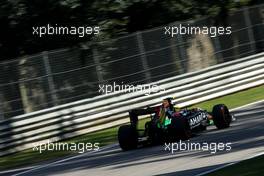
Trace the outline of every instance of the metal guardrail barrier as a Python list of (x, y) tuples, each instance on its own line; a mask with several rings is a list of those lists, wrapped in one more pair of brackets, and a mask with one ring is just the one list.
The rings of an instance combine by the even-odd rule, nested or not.
[(110, 94), (82, 100), (31, 113), (12, 117), (8, 119), (0, 121), (0, 156), (33, 147), (33, 143), (46, 143), (48, 139), (55, 141), (115, 126), (128, 122), (128, 111), (132, 109), (155, 105), (159, 104), (162, 99), (168, 96), (172, 96), (177, 97), (175, 104), (180, 107), (184, 107), (217, 97), (260, 85), (264, 84), (264, 53), (260, 53), (255, 55), (213, 66), (197, 71), (165, 79), (152, 83), (152, 85), (158, 85), (167, 91), (156, 92), (147, 96), (142, 92), (136, 92), (130, 93), (118, 92)]
[(32, 55), (24, 55), (14, 59), (0, 62), (0, 120), (41, 110), (101, 95), (97, 86), (111, 82), (131, 84), (143, 84), (153, 82), (203, 69), (218, 64), (227, 62), (262, 52), (264, 48), (264, 5), (257, 6), (244, 8), (239, 10), (231, 11), (226, 18), (226, 26), (232, 27), (232, 33), (229, 35), (215, 35), (217, 36), (195, 34), (191, 35), (183, 35), (179, 34), (173, 36), (165, 34), (165, 28), (178, 26), (211, 27), (215, 25), (214, 21), (208, 17), (185, 21), (179, 21), (150, 29), (122, 36), (118, 38), (97, 40), (86, 46), (84, 42), (78, 46), (50, 51), (46, 51)]

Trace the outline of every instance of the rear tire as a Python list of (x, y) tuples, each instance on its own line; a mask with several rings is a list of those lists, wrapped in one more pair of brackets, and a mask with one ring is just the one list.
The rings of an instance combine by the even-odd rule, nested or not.
[(118, 131), (118, 139), (120, 147), (124, 150), (129, 150), (136, 149), (138, 144), (138, 137), (137, 130), (133, 127), (130, 125), (123, 125), (125, 126), (121, 126)]
[(227, 107), (223, 104), (219, 104), (214, 106), (212, 111), (213, 119), (215, 126), (219, 129), (228, 128), (230, 125), (232, 117), (231, 116)]

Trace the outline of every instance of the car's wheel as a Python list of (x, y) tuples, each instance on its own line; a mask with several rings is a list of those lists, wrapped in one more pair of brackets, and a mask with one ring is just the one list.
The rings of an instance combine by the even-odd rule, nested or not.
[(212, 111), (213, 119), (214, 123), (218, 129), (228, 128), (230, 125), (231, 120), (232, 118), (227, 107), (223, 104), (219, 104), (214, 106)]
[(118, 139), (120, 147), (124, 150), (129, 150), (137, 148), (138, 142), (138, 135), (136, 129), (130, 125), (123, 125), (125, 126), (121, 126), (118, 131)]
[(182, 117), (174, 117), (176, 118), (172, 118), (172, 122), (169, 129), (169, 135), (170, 135), (172, 140), (174, 141), (179, 140), (186, 140), (190, 138), (191, 138), (192, 133), (189, 125), (188, 120)]

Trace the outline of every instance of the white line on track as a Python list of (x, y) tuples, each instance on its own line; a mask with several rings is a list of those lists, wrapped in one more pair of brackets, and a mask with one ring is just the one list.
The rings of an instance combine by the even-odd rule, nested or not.
[(196, 175), (194, 176), (203, 176), (219, 170), (227, 167), (241, 162), (247, 160), (254, 158), (259, 156), (264, 155), (264, 152), (260, 152), (262, 153), (259, 153), (250, 157), (249, 157), (245, 159), (230, 163), (226, 164), (222, 166), (220, 166), (216, 168), (206, 171)]
[[(220, 166), (216, 168), (206, 171), (196, 175), (194, 176), (203, 176), (208, 174), (219, 170), (227, 167), (238, 163), (245, 160), (251, 159), (257, 157), (261, 155), (264, 155), (264, 152), (260, 152), (262, 153), (257, 154), (245, 159), (230, 163), (226, 164), (222, 166)], [(253, 105), (264, 102), (264, 100), (260, 100), (260, 101), (255, 102), (244, 105), (230, 110), (231, 111), (239, 110), (240, 109)]]
[[(31, 167), (27, 167), (30, 169), (24, 168), (20, 169), (22, 170), (28, 169), (27, 170), (13, 175), (14, 176), (16, 176), (28, 173), (33, 171), (36, 170), (48, 167), (49, 166), (50, 166), (73, 159), (85, 156), (87, 155), (88, 156), (91, 154), (105, 150), (112, 148), (116, 146), (118, 146), (118, 144), (111, 144), (113, 145), (106, 146), (100, 150), (96, 151), (89, 152), (83, 153), (85, 154), (78, 155), (71, 157), (60, 160), (47, 164), (39, 166)], [(227, 164), (223, 166), (221, 166), (217, 168), (204, 172), (197, 175), (195, 176), (201, 176), (212, 172), (228, 166), (231, 165), (235, 164), (239, 162), (241, 161), (239, 161), (237, 162), (235, 162)], [(231, 111), (233, 111), (244, 108), (245, 107), (257, 104), (263, 102), (264, 102), (264, 100), (260, 100), (260, 101), (255, 102), (244, 105), (230, 110)], [(16, 170), (7, 170), (9, 171), (0, 172), (0, 174), (9, 172), (16, 171)], [(251, 158), (255, 157), (257, 156), (254, 156)], [(257, 155), (262, 155), (260, 154), (259, 154)]]
[(255, 102), (244, 105), (230, 110), (231, 111), (239, 110), (240, 109), (253, 105), (264, 102), (264, 100), (260, 100), (260, 101)]

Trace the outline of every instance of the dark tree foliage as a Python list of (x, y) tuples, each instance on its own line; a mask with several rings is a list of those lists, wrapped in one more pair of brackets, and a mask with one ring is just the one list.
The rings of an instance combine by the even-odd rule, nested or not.
[[(244, 5), (250, 2), (250, 0), (243, 0), (239, 1), (229, 0), (187, 0), (121, 0), (33, 0), (1, 0), (0, 5), (0, 60), (12, 59), (21, 55), (37, 53), (46, 50), (69, 47), (78, 46), (82, 43), (86, 43), (101, 39), (105, 40), (136, 31), (151, 28), (172, 22), (178, 20), (194, 19), (203, 16), (210, 16), (219, 22), (227, 16), (228, 9)], [(64, 36), (51, 36), (39, 37), (32, 35), (32, 27), (37, 26), (48, 25), (46, 24), (68, 26), (100, 26), (101, 30), (101, 34), (99, 38), (95, 38), (92, 35), (81, 38), (76, 36), (62, 35)], [(254, 4), (253, 0), (250, 4)]]

